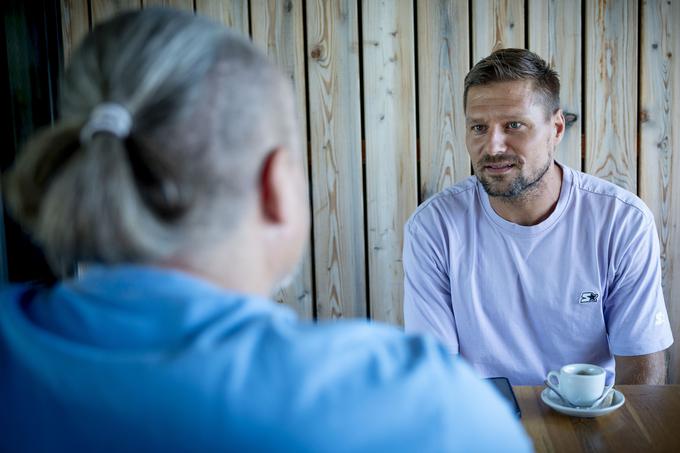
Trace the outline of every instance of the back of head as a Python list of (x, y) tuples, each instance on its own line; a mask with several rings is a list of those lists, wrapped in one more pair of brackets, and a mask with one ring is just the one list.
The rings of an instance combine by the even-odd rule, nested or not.
[[(6, 180), (5, 190), (11, 211), (44, 249), (51, 264), (58, 271), (77, 261), (109, 263), (156, 261), (203, 246), (234, 227), (255, 189), (258, 171), (265, 154), (277, 145), (297, 149), (292, 99), (286, 80), (249, 41), (206, 19), (175, 10), (153, 8), (122, 14), (96, 27), (75, 54), (63, 80), (59, 123), (35, 136), (24, 149)], [(81, 138), (81, 133), (97, 106), (113, 105), (130, 118), (129, 132), (119, 133), (95, 129)]]
[(464, 85), (464, 109), (467, 105), (467, 97), (469, 89), (476, 86), (482, 86), (494, 83), (516, 81), (529, 81), (533, 83), (533, 89), (541, 98), (548, 116), (553, 114), (560, 108), (560, 82), (557, 73), (540, 56), (526, 49), (507, 48), (497, 50), (477, 63), (470, 71), (465, 78)]

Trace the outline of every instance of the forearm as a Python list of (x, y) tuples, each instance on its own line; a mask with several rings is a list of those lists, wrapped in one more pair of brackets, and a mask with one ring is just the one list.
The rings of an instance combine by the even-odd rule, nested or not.
[(616, 356), (616, 384), (664, 384), (666, 380), (666, 375), (665, 354), (663, 350), (655, 353), (639, 356)]

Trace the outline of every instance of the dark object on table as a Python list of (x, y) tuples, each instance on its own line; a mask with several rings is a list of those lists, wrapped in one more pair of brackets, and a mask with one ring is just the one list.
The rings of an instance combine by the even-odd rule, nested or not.
[(485, 379), (493, 384), (499, 392), (510, 404), (517, 418), (521, 418), (521, 411), (516, 398), (513, 390), (508, 378), (504, 377), (493, 377), (491, 378), (487, 378)]

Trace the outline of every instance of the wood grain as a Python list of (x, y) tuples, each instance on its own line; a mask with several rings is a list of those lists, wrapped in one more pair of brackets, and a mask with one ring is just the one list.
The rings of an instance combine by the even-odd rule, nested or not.
[[(290, 0), (285, 2), (274, 0), (252, 2), (252, 38), (284, 72), (290, 79), (294, 89), (300, 137), (306, 137), (306, 97), (304, 51), (304, 26), (301, 0)], [(275, 296), (278, 301), (291, 307), (304, 319), (313, 319), (312, 260), (312, 250), (308, 247), (305, 252), (300, 270), (293, 282), (283, 289)], [(305, 176), (308, 181), (308, 158), (305, 152)]]
[(143, 7), (156, 6), (164, 6), (193, 11), (194, 7), (193, 0), (142, 0), (143, 4)]
[(639, 194), (654, 213), (660, 241), (663, 289), (675, 340), (670, 349), (669, 366), (669, 382), (680, 383), (680, 295), (680, 182), (680, 132), (678, 128), (680, 115), (680, 32), (680, 3), (663, 0), (650, 0), (643, 3), (640, 44), (640, 114), (639, 137), (640, 169)]
[(680, 451), (680, 432), (677, 428), (677, 420), (680, 420), (680, 385), (623, 385), (616, 388), (624, 394), (626, 400), (623, 406), (610, 414), (595, 418), (579, 418), (563, 415), (550, 408), (541, 401), (540, 397), (543, 387), (513, 387), (522, 413), (522, 424), (533, 442), (536, 452), (572, 453), (587, 452), (639, 452), (643, 451), (670, 452)]
[(73, 53), (79, 44), (81, 40), (88, 32), (90, 28), (88, 10), (88, 4), (87, 0), (61, 0), (61, 7), (62, 32), (64, 63), (67, 65), (70, 60)]
[(470, 175), (470, 162), (465, 143), (465, 127), (463, 105), (464, 78), (469, 68), (469, 47), (468, 2), (464, 0), (446, 1), (441, 0), (419, 3), (417, 13), (418, 79), (419, 108), (420, 190), (419, 202)]
[(117, 13), (126, 10), (137, 9), (141, 9), (141, 0), (90, 0), (91, 16), (93, 24), (96, 24), (106, 20), (113, 16)]
[(312, 173), (316, 296), (318, 319), (332, 319), (367, 316), (363, 196), (361, 132), (361, 117), (359, 73), (358, 14), (356, 2), (348, 0), (308, 1), (307, 18), (307, 35)]
[(525, 25), (524, 20), (524, 0), (477, 0), (472, 2), (472, 26), (473, 64), (498, 49), (511, 47), (518, 48), (524, 48)]
[(364, 0), (362, 6), (364, 102), (366, 154), (366, 178), (369, 272), (369, 309), (371, 318), (399, 325), (403, 324), (402, 302), (403, 296), (403, 270), (401, 260), (403, 237), (403, 225), (417, 205), (416, 140), (415, 111), (413, 2), (404, 0), (391, 2)]
[(249, 15), (248, 0), (196, 0), (196, 12), (207, 16), (219, 21), (225, 25), (246, 35), (250, 35), (249, 24)]
[(528, 39), (529, 49), (541, 56), (559, 73), (561, 85), (561, 106), (563, 111), (577, 115), (577, 120), (568, 126), (556, 155), (557, 160), (576, 170), (582, 170), (582, 109), (581, 105), (582, 87), (581, 66), (582, 54), (581, 3), (568, 0), (530, 0), (528, 4)]
[(602, 0), (587, 0), (586, 5), (586, 28), (585, 59), (586, 71), (585, 130), (585, 167), (587, 172), (608, 180), (634, 193), (637, 191), (637, 89), (638, 3), (634, 0), (624, 0), (613, 2)]

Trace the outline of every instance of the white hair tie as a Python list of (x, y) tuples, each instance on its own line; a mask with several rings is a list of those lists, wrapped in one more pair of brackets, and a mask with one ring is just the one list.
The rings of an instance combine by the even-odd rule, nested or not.
[(128, 110), (118, 103), (101, 103), (92, 110), (88, 120), (82, 128), (80, 132), (80, 140), (81, 144), (87, 144), (96, 133), (103, 132), (110, 133), (119, 138), (124, 139), (129, 135), (132, 124), (132, 118)]

